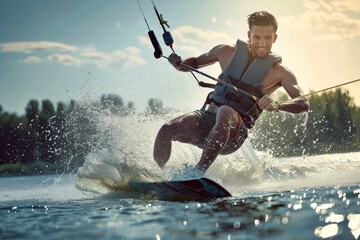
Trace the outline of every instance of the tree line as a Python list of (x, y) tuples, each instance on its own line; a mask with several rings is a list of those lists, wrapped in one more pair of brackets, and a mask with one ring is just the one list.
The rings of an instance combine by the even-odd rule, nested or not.
[[(256, 149), (263, 151), (271, 151), (274, 156), (292, 156), (350, 152), (360, 151), (360, 109), (354, 102), (348, 91), (337, 89), (336, 90), (313, 95), (309, 97), (310, 109), (309, 114), (298, 115), (294, 115), (286, 113), (264, 113), (255, 127), (252, 142)], [(287, 96), (285, 95), (279, 97), (279, 102), (287, 100)]]
[[(101, 112), (106, 112), (123, 117), (137, 113), (133, 102), (125, 103), (120, 96), (113, 94), (104, 94), (96, 101), (87, 104), (79, 103), (73, 100), (68, 103), (60, 102), (54, 104), (49, 100), (30, 100), (26, 106), (24, 115), (5, 112), (0, 105), (0, 155), (0, 174), (19, 174), (52, 173), (72, 170), (82, 165), (85, 157), (94, 147), (93, 143), (100, 144), (104, 148), (108, 144), (105, 140), (100, 143), (97, 135), (99, 131), (96, 119), (92, 115)], [(260, 117), (255, 126), (250, 132), (250, 139), (256, 149), (260, 151), (270, 151), (275, 156), (289, 156), (319, 154), (341, 152), (360, 151), (360, 108), (355, 105), (348, 91), (338, 89), (334, 91), (315, 95), (309, 98), (311, 109), (308, 114), (298, 115), (283, 113), (272, 113), (266, 112)], [(148, 101), (144, 115), (162, 115), (167, 113), (170, 109), (165, 109), (161, 100), (153, 98)], [(279, 101), (287, 101), (286, 96), (279, 96)]]
[[(25, 114), (20, 116), (14, 113), (9, 113), (3, 110), (0, 104), (0, 150), (0, 174), (22, 174), (55, 173), (59, 172), (70, 171), (82, 165), (85, 157), (94, 147), (94, 144), (101, 144), (106, 145), (106, 140), (100, 143), (97, 134), (99, 129), (94, 116), (98, 111), (116, 115), (122, 117), (135, 114), (136, 110), (133, 102), (125, 103), (121, 97), (115, 94), (104, 94), (96, 101), (90, 103), (78, 102), (72, 100), (68, 103), (60, 102), (54, 104), (49, 100), (38, 101), (33, 99), (28, 102), (25, 108)], [(145, 111), (145, 115), (159, 115), (165, 113), (165, 108), (160, 100), (152, 98), (149, 101)]]

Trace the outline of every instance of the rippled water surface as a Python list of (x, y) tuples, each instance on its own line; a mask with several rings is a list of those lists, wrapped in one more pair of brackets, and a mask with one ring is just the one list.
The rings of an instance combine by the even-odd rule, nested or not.
[(191, 170), (200, 157), (201, 152), (198, 148), (185, 144), (174, 143), (170, 160), (162, 171), (155, 163), (152, 156), (153, 142), (157, 132), (166, 119), (150, 119), (136, 116), (121, 118), (95, 111), (92, 117), (99, 132), (94, 139), (94, 150), (85, 157), (84, 164), (73, 174), (47, 176), (7, 177), (0, 178), (0, 239), (172, 239), (337, 239), (359, 239), (360, 231), (360, 153), (354, 153), (308, 156), (288, 158), (274, 158), (266, 153), (254, 151), (248, 139), (238, 152), (225, 156), (219, 156), (204, 175), (224, 186), (233, 196), (228, 198), (204, 202), (178, 202), (162, 201), (160, 196), (150, 199), (143, 196), (141, 192), (134, 193), (128, 191), (126, 184), (129, 180), (150, 181), (185, 179), (193, 176)]
[(76, 175), (64, 175), (61, 176), (12, 177), (0, 179), (0, 186), (2, 190), (0, 201), (0, 239), (7, 239), (320, 239), (324, 238), (341, 239), (358, 239), (360, 232), (360, 184), (353, 184), (349, 186), (335, 186), (304, 188), (285, 191), (261, 191), (236, 194), (232, 197), (205, 202), (171, 202), (128, 197), (120, 192), (116, 194), (99, 194), (80, 190), (76, 188)]

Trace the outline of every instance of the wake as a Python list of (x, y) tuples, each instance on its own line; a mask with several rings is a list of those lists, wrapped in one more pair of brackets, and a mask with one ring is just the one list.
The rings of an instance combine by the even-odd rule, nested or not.
[[(178, 113), (169, 113), (164, 116), (133, 115), (122, 117), (104, 112), (97, 112), (95, 121), (99, 128), (98, 141), (107, 142), (107, 147), (96, 147), (86, 156), (84, 164), (77, 170), (77, 187), (83, 190), (104, 194), (116, 191), (131, 191), (128, 184), (129, 180), (144, 181), (156, 181), (188, 179), (197, 175), (192, 170), (199, 160), (202, 150), (192, 145), (173, 142), (171, 158), (162, 171), (154, 161), (152, 155), (153, 145), (158, 129), (166, 122), (180, 114)], [(288, 158), (274, 158), (269, 153), (259, 152), (252, 147), (251, 139), (247, 139), (242, 147), (236, 152), (230, 155), (219, 156), (206, 173), (205, 176), (214, 180), (234, 194), (269, 191), (290, 190), (311, 187), (318, 187), (355, 184), (360, 182), (356, 169), (360, 168), (360, 153), (355, 153), (309, 156), (304, 156)]]

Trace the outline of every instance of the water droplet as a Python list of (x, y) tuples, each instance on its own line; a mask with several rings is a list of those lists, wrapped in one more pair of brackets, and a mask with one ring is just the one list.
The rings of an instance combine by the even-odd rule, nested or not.
[[(233, 227), (236, 228), (240, 228), (241, 224), (241, 223), (237, 221), (233, 223)], [(257, 225), (256, 223), (255, 225)]]

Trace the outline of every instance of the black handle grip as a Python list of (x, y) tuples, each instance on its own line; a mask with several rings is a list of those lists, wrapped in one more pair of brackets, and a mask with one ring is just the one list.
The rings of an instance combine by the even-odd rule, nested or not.
[(154, 32), (151, 29), (148, 33), (149, 36), (152, 44), (154, 48), (155, 52), (154, 50), (154, 57), (157, 59), (161, 57), (162, 55), (162, 50), (160, 45), (156, 37)]

